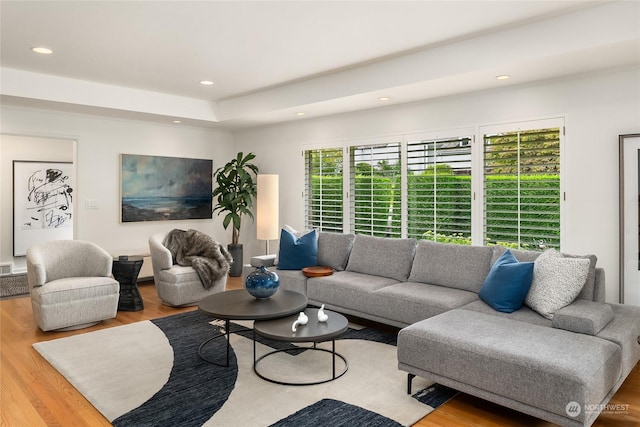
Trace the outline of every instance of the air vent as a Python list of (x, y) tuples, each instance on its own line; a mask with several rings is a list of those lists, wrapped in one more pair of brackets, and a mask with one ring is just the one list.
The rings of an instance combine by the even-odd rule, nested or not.
[(4, 276), (11, 275), (12, 271), (12, 264), (8, 263), (2, 263), (4, 264), (0, 264), (0, 276)]

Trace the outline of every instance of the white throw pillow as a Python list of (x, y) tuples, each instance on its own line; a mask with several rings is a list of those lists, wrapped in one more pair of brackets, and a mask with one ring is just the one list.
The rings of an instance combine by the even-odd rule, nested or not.
[(580, 293), (586, 281), (590, 263), (589, 259), (571, 258), (565, 258), (561, 253), (554, 249), (549, 249), (543, 253), (535, 260), (532, 283), (524, 303), (529, 307), (546, 318), (551, 319), (556, 311), (572, 303)]

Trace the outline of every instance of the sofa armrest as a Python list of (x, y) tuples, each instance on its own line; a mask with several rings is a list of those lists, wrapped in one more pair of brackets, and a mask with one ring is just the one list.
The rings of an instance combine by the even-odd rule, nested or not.
[(600, 267), (596, 267), (595, 271), (594, 290), (593, 301), (605, 303), (605, 270)]
[(268, 255), (264, 255), (251, 257), (250, 264), (253, 267), (259, 267), (263, 266), (268, 267), (274, 266), (275, 262), (276, 255), (272, 254)]
[(611, 321), (614, 316), (613, 311), (611, 306), (605, 303), (596, 302), (585, 300), (576, 300), (571, 304), (557, 311), (554, 315), (552, 322), (552, 327), (567, 330), (573, 332), (590, 335), (595, 335)]

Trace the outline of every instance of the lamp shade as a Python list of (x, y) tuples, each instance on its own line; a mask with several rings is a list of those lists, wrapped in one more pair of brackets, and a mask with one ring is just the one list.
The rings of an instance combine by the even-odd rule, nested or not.
[(275, 240), (279, 238), (279, 176), (272, 174), (257, 174), (257, 201), (256, 222), (257, 230), (256, 237), (260, 240)]

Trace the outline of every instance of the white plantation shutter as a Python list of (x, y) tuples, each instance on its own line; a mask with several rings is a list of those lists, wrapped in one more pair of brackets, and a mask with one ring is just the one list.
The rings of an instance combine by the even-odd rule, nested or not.
[(560, 128), (548, 128), (517, 131), (484, 135), (484, 234), (485, 244), (502, 244), (507, 246), (537, 249), (548, 247), (560, 248)]
[(343, 198), (343, 148), (330, 148), (326, 149), (305, 150), (304, 154), (305, 166), (305, 228), (312, 228), (321, 231), (336, 232), (343, 233), (343, 211), (344, 207)]
[(357, 145), (349, 147), (350, 161), (350, 223), (352, 232), (358, 234), (364, 234), (382, 237), (401, 237), (401, 142), (394, 142), (385, 144)]
[(407, 142), (407, 235), (414, 238), (465, 244), (471, 244), (471, 205), (472, 201), (471, 178), (471, 136), (430, 140), (421, 139)]

